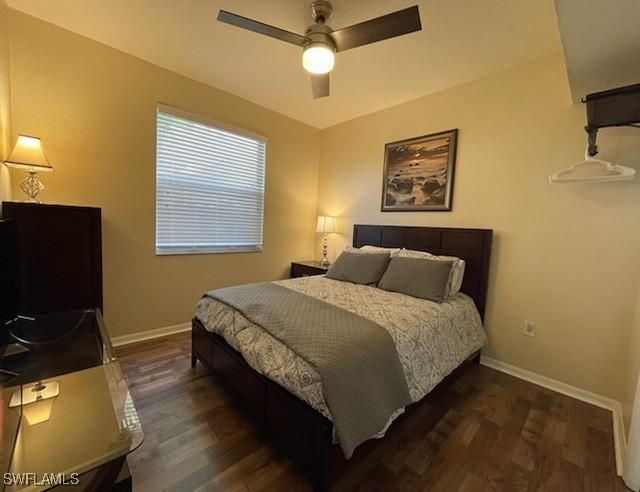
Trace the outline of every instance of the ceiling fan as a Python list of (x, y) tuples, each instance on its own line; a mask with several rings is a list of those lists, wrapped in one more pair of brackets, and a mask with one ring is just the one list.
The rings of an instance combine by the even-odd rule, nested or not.
[(335, 53), (421, 30), (421, 24), (418, 5), (382, 16), (335, 31), (325, 23), (332, 14), (332, 3), (327, 0), (314, 0), (310, 5), (313, 24), (308, 27), (304, 36), (294, 33), (248, 18), (223, 10), (219, 11), (217, 20), (229, 24), (290, 43), (303, 48), (302, 62), (304, 69), (311, 74), (312, 93), (315, 99), (329, 96), (329, 72), (333, 69), (335, 61)]

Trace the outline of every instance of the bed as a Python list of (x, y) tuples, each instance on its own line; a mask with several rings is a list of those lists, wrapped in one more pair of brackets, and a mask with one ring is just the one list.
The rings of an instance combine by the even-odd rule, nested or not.
[[(321, 277), (308, 277), (277, 282), (281, 286), (352, 312), (385, 328), (393, 338), (413, 404), (406, 408), (418, 406), (425, 395), (448, 384), (479, 356), (479, 351), (486, 339), (480, 323), (485, 307), (492, 231), (482, 229), (441, 228), (355, 225), (353, 237), (353, 247), (369, 245), (391, 248), (404, 248), (458, 257), (466, 261), (465, 275), (460, 293), (440, 304), (363, 285), (356, 285)], [(331, 414), (323, 397), (322, 384), (314, 367), (228, 305), (205, 296), (200, 302), (192, 324), (192, 366), (199, 360), (211, 372), (222, 380), (238, 397), (239, 402), (255, 416), (258, 422), (309, 474), (316, 490), (325, 490), (352, 462), (362, 458), (376, 444), (373, 439), (355, 449), (354, 456), (348, 461), (339, 446)], [(393, 431), (392, 421), (404, 412), (400, 408), (374, 438)]]

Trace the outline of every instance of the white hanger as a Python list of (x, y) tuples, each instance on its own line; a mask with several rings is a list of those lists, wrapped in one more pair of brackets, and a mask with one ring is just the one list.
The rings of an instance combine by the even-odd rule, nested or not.
[[(633, 179), (636, 173), (635, 169), (610, 163), (610, 162), (594, 158), (589, 155), (587, 146), (584, 160), (580, 161), (565, 169), (559, 171), (549, 177), (550, 183), (577, 182), (609, 182), (627, 180)], [(582, 166), (597, 164), (602, 165), (602, 174), (587, 176), (572, 176), (576, 169)]]

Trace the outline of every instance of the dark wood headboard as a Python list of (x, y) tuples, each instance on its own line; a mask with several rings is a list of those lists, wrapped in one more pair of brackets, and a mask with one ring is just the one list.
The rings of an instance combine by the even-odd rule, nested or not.
[(492, 236), (492, 229), (444, 228), (373, 225), (359, 225), (354, 225), (353, 246), (358, 247), (369, 245), (391, 248), (403, 248), (427, 252), (437, 255), (445, 255), (459, 257), (465, 261), (465, 272), (461, 291), (470, 296), (474, 301), (483, 320), (486, 303)]

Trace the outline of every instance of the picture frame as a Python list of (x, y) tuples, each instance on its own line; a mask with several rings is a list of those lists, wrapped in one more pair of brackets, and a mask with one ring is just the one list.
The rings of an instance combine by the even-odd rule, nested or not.
[(389, 143), (385, 145), (381, 211), (451, 211), (456, 159), (458, 128), (445, 131)]

